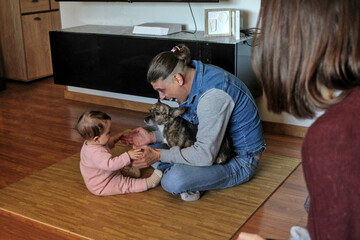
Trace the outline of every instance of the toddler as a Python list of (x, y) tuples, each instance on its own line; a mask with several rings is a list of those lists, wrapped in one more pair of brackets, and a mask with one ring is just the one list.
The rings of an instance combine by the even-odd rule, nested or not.
[(123, 172), (129, 172), (129, 167), (131, 160), (139, 158), (141, 154), (141, 150), (130, 150), (118, 156), (113, 156), (110, 149), (114, 147), (116, 142), (118, 142), (122, 136), (116, 138), (110, 137), (111, 119), (107, 114), (99, 111), (90, 111), (82, 114), (79, 119), (76, 128), (80, 135), (85, 139), (80, 154), (80, 170), (88, 190), (93, 194), (101, 196), (139, 192), (145, 191), (158, 185), (162, 176), (162, 172), (156, 169), (149, 178), (131, 178), (123, 175), (121, 169), (127, 169)]

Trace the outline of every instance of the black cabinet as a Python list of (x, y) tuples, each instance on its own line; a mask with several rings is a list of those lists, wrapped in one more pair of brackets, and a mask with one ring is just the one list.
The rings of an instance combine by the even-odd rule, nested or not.
[(131, 27), (107, 26), (99, 26), (88, 25), (54, 31), (50, 31), (50, 39), (54, 78), (54, 83), (59, 84), (140, 96), (158, 98), (157, 94), (146, 80), (146, 74), (149, 63), (155, 55), (162, 51), (168, 51), (180, 43), (185, 43), (191, 50), (193, 59), (200, 60), (205, 63), (216, 65), (234, 74), (245, 82), (255, 97), (261, 95), (261, 88), (257, 82), (251, 67), (250, 56), (249, 37), (236, 42), (232, 37), (210, 38), (204, 38), (204, 32), (199, 32), (195, 34), (183, 33), (178, 33), (166, 36), (133, 35)]

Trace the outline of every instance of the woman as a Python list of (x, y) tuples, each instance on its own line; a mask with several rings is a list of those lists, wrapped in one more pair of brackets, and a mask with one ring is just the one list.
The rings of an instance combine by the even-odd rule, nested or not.
[[(258, 77), (262, 81), (267, 98), (269, 109), (277, 113), (285, 111), (297, 117), (306, 118), (314, 117), (318, 109), (326, 110), (324, 114), (316, 120), (308, 130), (302, 146), (302, 162), (305, 179), (310, 197), (310, 204), (308, 216), (308, 229), (311, 239), (359, 239), (360, 233), (360, 159), (360, 86), (360, 2), (356, 0), (335, 0), (331, 1), (317, 0), (274, 0), (263, 1), (258, 22), (261, 32), (257, 37), (258, 46), (253, 50), (253, 62)], [(262, 239), (258, 236), (241, 233), (238, 239)]]
[[(144, 147), (143, 159), (132, 162), (134, 166), (142, 168), (147, 167), (159, 161), (157, 168), (161, 169), (164, 173), (161, 183), (164, 189), (173, 194), (180, 194), (183, 200), (190, 201), (199, 199), (201, 191), (225, 188), (238, 185), (250, 180), (255, 173), (261, 154), (265, 149), (265, 144), (259, 116), (255, 102), (245, 84), (233, 75), (215, 66), (204, 64), (199, 61), (191, 61), (189, 48), (182, 44), (175, 47), (170, 51), (166, 51), (159, 54), (153, 59), (148, 70), (147, 79), (153, 87), (158, 92), (161, 99), (176, 99), (179, 105), (188, 109), (182, 117), (188, 121), (199, 126), (194, 146), (182, 149), (175, 147), (168, 149), (158, 149), (148, 146)], [(162, 141), (162, 136), (157, 132), (148, 132), (141, 127), (132, 131), (129, 141), (134, 145), (138, 147), (148, 144)], [(222, 165), (213, 164), (218, 152), (225, 133), (229, 134), (234, 146), (235, 156)]]

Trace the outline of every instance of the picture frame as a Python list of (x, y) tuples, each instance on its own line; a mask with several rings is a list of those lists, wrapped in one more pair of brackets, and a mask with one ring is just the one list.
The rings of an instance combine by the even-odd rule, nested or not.
[(222, 36), (231, 36), (232, 34), (232, 9), (205, 9), (205, 37)]

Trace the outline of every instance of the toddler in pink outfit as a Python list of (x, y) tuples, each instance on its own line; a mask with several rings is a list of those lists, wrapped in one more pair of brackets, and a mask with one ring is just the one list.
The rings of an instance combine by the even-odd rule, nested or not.
[(130, 150), (118, 156), (113, 156), (110, 149), (114, 147), (116, 142), (120, 140), (121, 136), (115, 138), (110, 136), (111, 122), (111, 118), (105, 113), (98, 111), (90, 111), (82, 114), (79, 119), (76, 128), (80, 135), (85, 139), (80, 154), (80, 170), (87, 188), (93, 194), (101, 196), (139, 192), (145, 191), (158, 185), (162, 176), (162, 172), (156, 169), (149, 178), (131, 178), (123, 175), (123, 172), (129, 171), (129, 167), (131, 160), (139, 158), (141, 154), (141, 150)]

